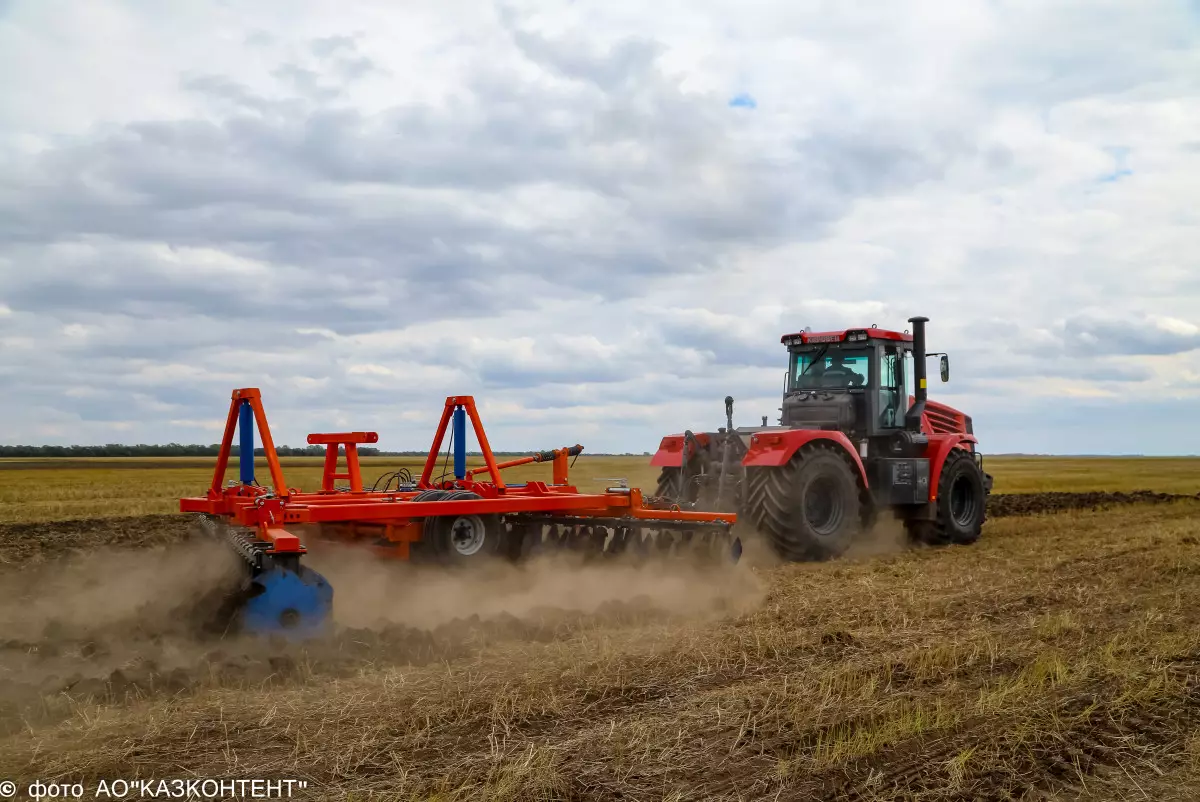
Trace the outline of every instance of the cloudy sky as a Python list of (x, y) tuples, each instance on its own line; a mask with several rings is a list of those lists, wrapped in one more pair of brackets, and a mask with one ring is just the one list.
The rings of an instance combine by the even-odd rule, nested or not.
[(0, 0), (0, 418), (0, 443), (215, 442), (232, 387), (261, 386), (277, 442), (300, 445), (306, 432), (374, 428), (387, 448), (424, 448), (446, 394), (475, 394), (496, 447), (540, 449), (581, 441), (590, 451), (652, 451), (662, 433), (721, 425), (726, 393), (743, 425), (777, 413), (786, 359), (778, 338), (787, 331), (875, 324), (902, 329), (914, 313), (930, 316), (930, 349), (951, 352), (952, 380), (932, 394), (973, 414), (985, 452), (1200, 453), (1200, 5), (1194, 0), (921, 0), (869, 3), (746, 0), (398, 3)]

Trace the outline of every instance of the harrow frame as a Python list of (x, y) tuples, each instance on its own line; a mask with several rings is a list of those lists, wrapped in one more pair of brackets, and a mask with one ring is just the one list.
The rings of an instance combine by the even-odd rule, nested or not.
[[(532, 455), (501, 463), (495, 458), (472, 396), (448, 396), (420, 478), (409, 490), (364, 491), (357, 445), (379, 441), (375, 431), (310, 434), (307, 442), (327, 446), (321, 490), (307, 492), (287, 487), (258, 388), (234, 389), (212, 482), (205, 496), (180, 499), (180, 512), (199, 513), (251, 531), (238, 546), (249, 562), (264, 555), (277, 564), (294, 563), (308, 550), (290, 528), (311, 525), (340, 525), (345, 533), (337, 539), (353, 539), (370, 534), (379, 553), (409, 560), (413, 543), (421, 542), (424, 520), (446, 516), (499, 515), (517, 525), (537, 525), (557, 521), (573, 526), (588, 525), (689, 532), (718, 531), (726, 535), (738, 518), (734, 513), (684, 510), (677, 503), (649, 501), (638, 488), (609, 487), (602, 493), (583, 493), (569, 483), (569, 459), (583, 451), (580, 445)], [(552, 460), (554, 480), (507, 484), (500, 473), (505, 467)], [(452, 428), (453, 480), (434, 480), (433, 475), (446, 434)], [(254, 431), (257, 427), (273, 486), (259, 485), (254, 478)], [(466, 470), (466, 420), (470, 420), (486, 465)], [(231, 455), (235, 428), (240, 435), (240, 481), (221, 486)], [(417, 500), (431, 490), (468, 491), (478, 499)], [(337, 473), (339, 450), (345, 448), (346, 472)], [(335, 479), (348, 479), (350, 489), (336, 489)], [(482, 473), (488, 480), (475, 480)]]

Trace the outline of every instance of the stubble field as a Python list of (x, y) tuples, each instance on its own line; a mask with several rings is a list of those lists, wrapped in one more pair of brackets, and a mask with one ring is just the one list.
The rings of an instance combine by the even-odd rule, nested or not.
[[(1200, 460), (995, 459), (988, 462), (998, 493), (981, 542), (969, 548), (909, 549), (887, 525), (850, 557), (823, 564), (777, 565), (758, 547), (735, 569), (575, 564), (562, 557), (467, 577), (388, 565), (334, 548), (316, 548), (310, 560), (336, 587), (338, 634), (308, 647), (203, 639), (188, 624), (190, 604), (237, 568), (223, 549), (191, 535), (186, 518), (172, 513), (179, 495), (200, 494), (212, 476), (206, 461), (0, 463), (0, 779), (80, 782), (89, 788), (118, 778), (291, 779), (308, 782), (293, 798), (332, 799), (1200, 799), (1200, 611)], [(572, 476), (586, 490), (615, 476), (651, 488), (656, 474), (642, 458), (580, 457)], [(312, 487), (321, 468), (312, 461), (286, 460), (287, 484)], [(372, 477), (399, 462), (369, 460), (363, 472)], [(515, 477), (548, 475), (541, 466), (512, 472)]]

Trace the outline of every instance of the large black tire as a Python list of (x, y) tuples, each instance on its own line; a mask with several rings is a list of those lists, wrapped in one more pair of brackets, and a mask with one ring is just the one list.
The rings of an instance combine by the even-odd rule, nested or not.
[(923, 522), (917, 530), (918, 537), (928, 544), (936, 546), (973, 544), (980, 538), (986, 517), (986, 492), (983, 472), (971, 454), (961, 449), (953, 449), (944, 463), (938, 479), (938, 497), (936, 503), (936, 519), (931, 522)]
[(680, 480), (682, 469), (677, 467), (664, 467), (661, 471), (656, 485), (655, 496), (674, 500), (678, 501), (681, 497)]
[(861, 486), (858, 475), (841, 447), (817, 443), (805, 447), (786, 464), (776, 468), (748, 468), (744, 509), (749, 520), (758, 531), (767, 536), (778, 554), (789, 561), (825, 560), (842, 555), (863, 529)]
[[(456, 566), (471, 566), (488, 562), (508, 553), (506, 531), (500, 516), (493, 514), (429, 516), (424, 519), (422, 531), (422, 543), (426, 545), (434, 558), (445, 565)], [(469, 491), (442, 492), (444, 496), (420, 498), (429, 501), (458, 501), (482, 498), (477, 494)]]

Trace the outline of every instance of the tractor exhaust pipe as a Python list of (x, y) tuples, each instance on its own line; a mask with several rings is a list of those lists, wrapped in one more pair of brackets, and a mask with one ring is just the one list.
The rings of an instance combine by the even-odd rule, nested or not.
[(921, 423), (927, 400), (927, 385), (925, 324), (929, 319), (920, 315), (909, 319), (912, 325), (913, 337), (914, 376), (915, 382), (914, 395), (915, 403), (907, 412), (905, 418), (906, 427), (910, 432), (921, 433)]

